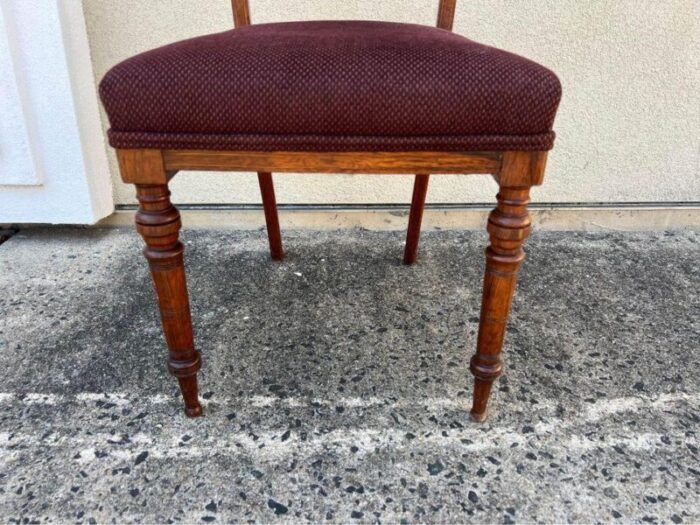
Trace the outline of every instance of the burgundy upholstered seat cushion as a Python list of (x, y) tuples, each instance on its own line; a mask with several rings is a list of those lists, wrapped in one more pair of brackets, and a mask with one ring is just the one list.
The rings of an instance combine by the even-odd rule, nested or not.
[(111, 69), (100, 83), (100, 94), (111, 123), (110, 145), (120, 148), (162, 148), (262, 150), (387, 151), (408, 150), (550, 150), (554, 139), (552, 126), (561, 95), (560, 82), (551, 71), (525, 58), (474, 42), (451, 32), (426, 26), (380, 22), (338, 21), (330, 22), (301, 22), (255, 25), (171, 44), (130, 58)]

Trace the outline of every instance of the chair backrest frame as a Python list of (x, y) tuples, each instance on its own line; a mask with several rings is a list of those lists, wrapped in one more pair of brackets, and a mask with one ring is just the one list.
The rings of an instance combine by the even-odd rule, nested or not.
[[(457, 0), (440, 0), (437, 21), (437, 27), (450, 31), (452, 31)], [(235, 27), (243, 27), (251, 24), (251, 20), (249, 4), (249, 0), (231, 0)]]

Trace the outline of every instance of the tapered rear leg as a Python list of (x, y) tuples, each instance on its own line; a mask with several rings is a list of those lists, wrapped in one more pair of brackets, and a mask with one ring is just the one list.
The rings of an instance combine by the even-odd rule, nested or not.
[(271, 256), (273, 260), (279, 261), (283, 260), (284, 256), (277, 208), (272, 175), (271, 173), (263, 172), (259, 172), (258, 177), (265, 217), (270, 248)]
[(414, 186), (411, 206), (410, 210), (404, 258), (404, 264), (411, 265), (416, 261), (417, 257), (422, 221), (429, 181), (430, 174), (416, 174), (414, 182)]

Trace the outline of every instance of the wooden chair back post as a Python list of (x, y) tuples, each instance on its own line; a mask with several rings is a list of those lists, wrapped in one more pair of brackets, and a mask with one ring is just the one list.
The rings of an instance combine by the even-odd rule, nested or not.
[(452, 31), (457, 0), (440, 0), (437, 23), (437, 27), (445, 30)]
[(246, 26), (251, 24), (250, 13), (249, 5), (248, 0), (232, 0), (232, 7), (235, 26), (236, 28)]
[[(440, 0), (437, 23), (437, 27), (450, 31), (452, 30), (457, 0)], [(251, 24), (249, 4), (248, 0), (231, 0), (235, 27), (243, 27)]]

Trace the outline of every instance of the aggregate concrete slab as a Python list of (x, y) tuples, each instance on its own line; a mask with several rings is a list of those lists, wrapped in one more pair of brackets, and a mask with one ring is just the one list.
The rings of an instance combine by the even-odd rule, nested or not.
[(436, 232), (423, 235), (419, 265), (401, 266), (402, 234), (360, 231), (284, 233), (288, 259), (280, 265), (268, 261), (265, 232), (184, 231), (196, 340), (205, 360), (200, 378), (206, 416), (192, 421), (183, 416), (175, 382), (165, 371), (165, 350), (140, 241), (132, 230), (40, 229), (20, 232), (0, 247), (0, 520), (9, 523), (156, 523), (293, 522), (394, 523), (528, 522), (697, 523), (700, 519), (700, 470), (698, 435), (700, 399), (700, 236), (696, 233), (640, 234), (535, 233), (530, 240), (505, 346), (506, 371), (494, 390), (490, 420), (481, 426), (468, 420), (471, 383), (467, 365), (476, 341), (485, 237), (481, 232)]

